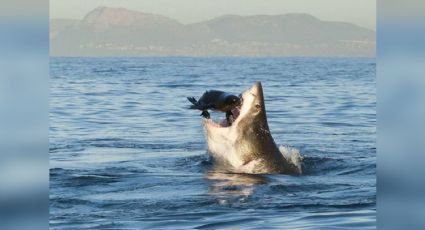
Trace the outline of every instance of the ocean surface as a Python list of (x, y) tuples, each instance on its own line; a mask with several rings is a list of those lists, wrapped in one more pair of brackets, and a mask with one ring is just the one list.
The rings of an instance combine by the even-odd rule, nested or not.
[[(376, 221), (376, 94), (375, 59), (352, 58), (198, 58), (167, 57), (161, 58), (51, 58), (50, 128), (50, 229), (57, 229), (274, 229), (375, 229)], [(199, 97), (207, 89), (218, 89), (238, 94), (250, 87), (256, 81), (262, 81), (270, 130), (276, 142), (298, 149), (303, 157), (302, 164), (304, 171), (303, 176), (227, 174), (215, 172), (207, 153), (199, 111), (188, 110), (187, 96)], [(223, 118), (224, 114), (212, 113), (213, 118)]]

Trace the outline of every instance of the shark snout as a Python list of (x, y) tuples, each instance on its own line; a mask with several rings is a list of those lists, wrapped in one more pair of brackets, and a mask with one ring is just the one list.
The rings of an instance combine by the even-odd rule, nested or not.
[(261, 82), (257, 81), (259, 82), (254, 83), (252, 87), (251, 87), (249, 91), (251, 91), (249, 92), (257, 97), (259, 96), (262, 97), (263, 95), (263, 91)]

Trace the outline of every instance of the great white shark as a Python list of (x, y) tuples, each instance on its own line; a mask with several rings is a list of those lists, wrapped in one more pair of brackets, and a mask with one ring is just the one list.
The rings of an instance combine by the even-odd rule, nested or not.
[(203, 118), (203, 123), (209, 152), (216, 164), (222, 165), (229, 171), (239, 173), (262, 174), (273, 174), (277, 173), (288, 174), (302, 174), (300, 162), (289, 156), (285, 156), (289, 152), (284, 148), (278, 148), (271, 134), (267, 120), (266, 110), (261, 82), (256, 82), (252, 87), (241, 94), (241, 105), (232, 111), (234, 121), (230, 123), (224, 120), (219, 123), (214, 122), (212, 119)]

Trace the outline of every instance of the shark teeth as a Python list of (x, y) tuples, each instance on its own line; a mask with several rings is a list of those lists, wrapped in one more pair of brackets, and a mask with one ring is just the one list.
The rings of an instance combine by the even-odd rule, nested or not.
[(223, 128), (229, 127), (235, 122), (238, 117), (240, 113), (240, 108), (236, 107), (237, 108), (232, 109), (232, 116), (230, 116), (230, 123), (225, 119), (220, 120), (219, 122), (215, 122), (211, 119), (207, 119), (208, 124), (213, 125), (211, 126)]
[(218, 128), (222, 127), (221, 124), (219, 124), (215, 122), (211, 119), (204, 119), (207, 125), (208, 125), (216, 127), (220, 127)]

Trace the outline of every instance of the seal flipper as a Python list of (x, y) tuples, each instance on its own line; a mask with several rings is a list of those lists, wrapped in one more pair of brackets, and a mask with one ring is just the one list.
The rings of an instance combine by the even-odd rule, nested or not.
[(194, 97), (187, 97), (187, 98), (191, 103), (195, 105), (199, 103), (198, 102)]
[(202, 110), (200, 103), (193, 97), (187, 97), (187, 98), (193, 105), (190, 106), (189, 109), (195, 109)]
[(203, 110), (201, 114), (199, 115), (202, 116), (205, 118), (210, 119), (210, 115), (208, 111), (207, 110)]

